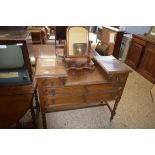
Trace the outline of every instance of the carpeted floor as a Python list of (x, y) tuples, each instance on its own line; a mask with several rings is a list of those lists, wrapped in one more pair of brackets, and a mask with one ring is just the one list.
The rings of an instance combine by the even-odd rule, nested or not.
[[(134, 71), (129, 75), (123, 94), (123, 95), (117, 109), (116, 114), (116, 115), (111, 123), (109, 119), (110, 117), (110, 113), (107, 107), (104, 106), (98, 107), (81, 109), (58, 112), (49, 113), (45, 116), (47, 116), (47, 122), (48, 128), (63, 129), (80, 129), (78, 128), (87, 129), (96, 129), (101, 128), (99, 129), (107, 128), (105, 129), (124, 128), (155, 128), (155, 104), (153, 103), (152, 102), (150, 94), (150, 90), (152, 86), (152, 84), (140, 75)], [(39, 128), (43, 128), (42, 127), (41, 117), (38, 122), (39, 122)], [(113, 102), (110, 103), (113, 104)]]

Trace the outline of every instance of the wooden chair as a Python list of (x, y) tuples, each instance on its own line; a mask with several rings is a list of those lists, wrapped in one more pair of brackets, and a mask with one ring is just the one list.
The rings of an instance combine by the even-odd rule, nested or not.
[(39, 30), (31, 32), (32, 39), (32, 43), (35, 44), (42, 44), (42, 37), (41, 30)]

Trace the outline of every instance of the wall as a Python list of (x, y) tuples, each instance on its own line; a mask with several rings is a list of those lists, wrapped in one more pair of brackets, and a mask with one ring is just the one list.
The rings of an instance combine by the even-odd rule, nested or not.
[(124, 30), (128, 33), (135, 34), (142, 34), (150, 32), (149, 31), (151, 26), (120, 26), (120, 29)]

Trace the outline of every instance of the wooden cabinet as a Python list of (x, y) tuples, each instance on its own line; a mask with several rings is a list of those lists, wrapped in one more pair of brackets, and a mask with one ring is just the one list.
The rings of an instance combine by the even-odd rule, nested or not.
[(141, 63), (139, 67), (139, 72), (148, 79), (152, 82), (154, 82), (155, 80), (155, 45), (149, 44), (147, 44), (145, 48), (144, 55), (141, 61)]
[(129, 53), (127, 59), (127, 64), (133, 68), (136, 69), (139, 64), (140, 60), (141, 55), (142, 57), (143, 51), (143, 46), (144, 45), (140, 44), (134, 40), (133, 40), (130, 47)]
[(155, 83), (155, 40), (152, 39), (146, 36), (134, 35), (133, 34), (133, 39), (130, 48), (127, 58), (126, 62), (127, 64), (138, 72), (151, 82)]

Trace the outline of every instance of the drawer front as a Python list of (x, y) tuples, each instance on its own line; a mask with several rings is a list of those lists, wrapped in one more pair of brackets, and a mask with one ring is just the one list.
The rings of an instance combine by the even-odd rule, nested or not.
[(92, 103), (99, 102), (107, 100), (113, 100), (116, 98), (118, 87), (114, 86), (111, 84), (96, 84), (92, 85), (76, 86), (71, 86), (52, 88), (46, 88), (46, 90), (44, 93), (44, 102), (48, 110), (48, 107), (53, 108), (59, 107), (68, 106), (80, 105), (84, 103), (88, 105), (89, 105)]
[(66, 79), (64, 78), (53, 78), (51, 79), (44, 79), (42, 82), (43, 89), (44, 88), (57, 87), (59, 87), (64, 86), (65, 82)]
[(67, 96), (55, 97), (48, 96), (47, 98), (46, 96), (46, 101), (45, 99), (46, 105), (51, 105), (55, 106), (60, 105), (64, 105), (79, 104), (84, 102), (82, 101), (84, 101), (82, 96), (70, 96), (72, 97)]
[(118, 87), (117, 85), (117, 87), (111, 84), (101, 85), (103, 84), (97, 85), (99, 84), (93, 84), (95, 85), (79, 86), (63, 87), (51, 88), (53, 87), (47, 88), (47, 86), (44, 90), (44, 94), (46, 95), (53, 96), (69, 96), (80, 95), (84, 95), (98, 93), (107, 93), (116, 92)]
[(86, 99), (87, 103), (92, 102), (99, 102), (107, 100), (114, 100), (116, 96), (116, 93), (99, 93), (97, 94), (93, 94), (87, 95)]
[(89, 104), (90, 103), (95, 102), (99, 102), (107, 100), (114, 100), (116, 96), (116, 93), (99, 93), (97, 94), (93, 93), (95, 94), (91, 94), (80, 96), (69, 96), (71, 97), (67, 96), (56, 97), (48, 96), (46, 97), (45, 102), (47, 106), (49, 105), (53, 105), (54, 108), (54, 106), (63, 105), (71, 105), (85, 103)]
[(57, 88), (45, 88), (45, 89), (44, 93), (48, 95), (52, 95), (59, 96), (63, 95), (68, 96), (77, 95), (81, 95), (85, 93), (85, 91), (84, 87), (61, 87)]
[(111, 84), (102, 84), (104, 85), (100, 84), (101, 85), (97, 84), (99, 85), (95, 84), (97, 85), (89, 85), (87, 86), (88, 94), (100, 92), (110, 92), (116, 90), (116, 88)]

